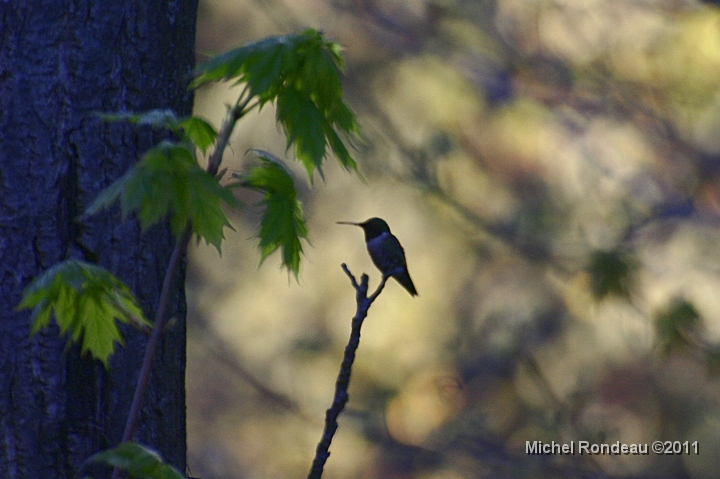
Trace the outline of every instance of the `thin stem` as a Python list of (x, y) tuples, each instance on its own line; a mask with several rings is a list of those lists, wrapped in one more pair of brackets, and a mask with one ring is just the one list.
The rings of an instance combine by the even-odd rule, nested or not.
[(215, 148), (209, 158), (208, 163), (207, 172), (213, 176), (217, 176), (224, 151), (228, 144), (235, 125), (239, 119), (243, 117), (249, 110), (245, 110), (248, 104), (253, 98), (250, 94), (243, 100), (248, 88), (246, 84), (245, 88), (238, 98), (236, 103), (228, 112), (219, 132)]
[[(127, 442), (131, 440), (137, 428), (137, 422), (141, 408), (143, 398), (147, 389), (158, 343), (163, 329), (163, 325), (169, 303), (173, 282), (187, 247), (192, 231), (188, 226), (181, 236), (177, 238), (165, 276), (159, 301), (154, 320), (152, 331), (146, 347), (145, 354), (139, 376), (129, 414), (121, 442)], [(111, 479), (119, 479), (123, 476), (121, 469), (115, 468)]]
[(242, 113), (241, 117), (245, 115), (260, 105), (260, 101), (256, 101), (256, 102), (249, 106), (245, 106), (242, 112)]
[[(192, 228), (188, 226), (181, 236), (177, 238), (166, 273), (151, 333), (146, 347), (145, 354), (122, 439), (122, 444), (131, 440), (137, 428), (137, 423), (142, 404), (143, 398), (147, 389), (159, 339), (163, 331), (163, 325), (170, 298), (173, 281), (185, 253), (192, 234)], [(222, 159), (223, 153), (228, 144), (236, 122), (250, 110), (255, 107), (257, 103), (247, 110), (246, 108), (253, 97), (247, 93), (249, 85), (246, 85), (235, 104), (229, 111), (221, 127), (215, 147), (208, 161), (207, 172), (213, 176), (217, 176)], [(117, 467), (113, 469), (112, 479), (122, 479), (123, 471)]]

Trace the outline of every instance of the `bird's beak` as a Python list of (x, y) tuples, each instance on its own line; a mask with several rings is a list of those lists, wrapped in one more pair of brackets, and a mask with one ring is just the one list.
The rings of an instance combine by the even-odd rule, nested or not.
[(338, 224), (349, 225), (360, 226), (360, 224), (359, 223), (343, 221), (340, 221), (336, 223)]

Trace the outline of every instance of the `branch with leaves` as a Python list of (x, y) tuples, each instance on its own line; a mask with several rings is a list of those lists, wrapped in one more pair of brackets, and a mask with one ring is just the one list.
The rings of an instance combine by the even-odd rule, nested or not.
[[(282, 250), (281, 265), (298, 277), (303, 239), (308, 238), (302, 206), (298, 201), (294, 181), (281, 160), (262, 150), (250, 150), (261, 160), (244, 172), (233, 174), (230, 182), (223, 186), (220, 182), (226, 170), (221, 170), (222, 157), (236, 123), (253, 110), (272, 102), (276, 107), (276, 118), (287, 136), (286, 148), (304, 166), (311, 184), (316, 170), (323, 178), (322, 163), (331, 152), (344, 169), (356, 172), (356, 164), (344, 143), (358, 134), (356, 118), (343, 100), (340, 74), (343, 63), (339, 45), (324, 38), (320, 32), (310, 29), (297, 34), (267, 38), (220, 55), (199, 66), (190, 85), (192, 89), (213, 81), (231, 81), (245, 86), (235, 105), (230, 107), (218, 133), (207, 121), (197, 117), (178, 118), (172, 110), (155, 110), (139, 114), (126, 112), (98, 115), (106, 121), (123, 121), (171, 131), (177, 140), (163, 142), (147, 151), (136, 165), (101, 193), (84, 215), (94, 215), (119, 201), (124, 221), (132, 213), (145, 231), (158, 222), (168, 222), (176, 242), (167, 270), (121, 446), (93, 457), (115, 467), (113, 478), (121, 477), (120, 469), (126, 470), (136, 477), (171, 477), (158, 456), (141, 446), (130, 443), (137, 427), (137, 421), (167, 314), (173, 282), (192, 236), (213, 246), (220, 252), (225, 228), (232, 228), (223, 208), (237, 209), (242, 206), (232, 192), (233, 188), (241, 187), (262, 191), (265, 209), (258, 234), (261, 262), (278, 249)], [(150, 326), (130, 289), (119, 279), (101, 267), (69, 258), (35, 279), (25, 290), (19, 309), (32, 308), (31, 335), (47, 326), (52, 315), (68, 339), (108, 367), (116, 343), (124, 343), (116, 322), (135, 324), (145, 332)], [(214, 146), (205, 169), (200, 166), (198, 158)], [(151, 461), (150, 469), (132, 468), (136, 461)]]
[(374, 293), (368, 297), (368, 283), (369, 279), (367, 274), (363, 274), (359, 284), (344, 262), (342, 268), (349, 278), (356, 291), (356, 313), (352, 320), (350, 337), (345, 349), (343, 359), (336, 382), (334, 397), (331, 407), (326, 411), (325, 424), (321, 439), (317, 446), (315, 456), (307, 479), (320, 479), (326, 462), (330, 455), (329, 449), (338, 425), (337, 419), (343, 410), (349, 398), (348, 391), (352, 369), (356, 353), (360, 340), (360, 333), (363, 322), (367, 316), (369, 308), (384, 288), (388, 276), (383, 275), (380, 283)]

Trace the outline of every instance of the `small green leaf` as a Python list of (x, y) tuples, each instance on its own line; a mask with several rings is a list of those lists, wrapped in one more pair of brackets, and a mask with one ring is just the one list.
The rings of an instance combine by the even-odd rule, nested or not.
[(198, 148), (204, 155), (210, 146), (214, 144), (218, 136), (218, 134), (214, 127), (204, 120), (198, 117), (193, 116), (182, 121), (179, 125), (184, 131), (184, 136)]
[(159, 454), (152, 450), (134, 442), (127, 442), (121, 444), (114, 448), (97, 453), (89, 458), (90, 461), (97, 462), (103, 462), (109, 465), (126, 471), (131, 476), (136, 479), (184, 479), (184, 476), (171, 466), (163, 461)]
[(123, 218), (132, 212), (136, 214), (144, 230), (169, 216), (172, 231), (176, 236), (181, 234), (189, 223), (196, 235), (216, 247), (220, 253), (224, 227), (232, 228), (222, 209), (221, 202), (231, 207), (239, 207), (239, 203), (229, 190), (221, 186), (216, 180), (198, 166), (190, 150), (185, 146), (168, 142), (163, 142), (147, 152), (140, 161), (132, 169), (100, 195), (87, 210), (87, 214), (93, 214), (113, 203), (116, 199), (120, 199)]
[(618, 249), (610, 251), (594, 251), (590, 256), (590, 260), (588, 268), (591, 278), (593, 295), (599, 300), (609, 295), (615, 295), (623, 297), (628, 297), (634, 284), (637, 261), (630, 255)]
[(239, 203), (229, 189), (221, 187), (216, 180), (203, 170), (198, 168), (188, 174), (188, 214), (194, 231), (197, 236), (204, 239), (209, 244), (215, 246), (219, 254), (222, 241), (224, 239), (223, 228), (227, 227), (233, 229), (221, 207), (221, 203), (234, 207), (238, 207)]
[(307, 239), (307, 232), (302, 207), (297, 198), (297, 193), (292, 178), (280, 160), (270, 153), (260, 150), (252, 150), (261, 160), (260, 164), (252, 168), (245, 174), (236, 174), (232, 176), (240, 180), (239, 185), (265, 193), (262, 202), (266, 207), (258, 234), (261, 257), (261, 263), (271, 254), (279, 248), (282, 250), (282, 265), (297, 277), (299, 270), (302, 248), (301, 239)]
[(159, 128), (166, 128), (175, 131), (180, 127), (180, 121), (173, 110), (169, 109), (155, 109), (149, 111), (137, 114), (128, 112), (109, 113), (100, 113), (96, 115), (104, 121), (108, 122), (127, 121), (134, 124), (143, 125), (147, 125)]
[(51, 314), (53, 314), (62, 334), (68, 333), (70, 341), (80, 343), (82, 353), (88, 352), (108, 366), (108, 358), (113, 353), (116, 342), (122, 344), (122, 338), (115, 321), (127, 322), (131, 320), (149, 325), (133, 294), (125, 284), (102, 267), (73, 260), (67, 260), (49, 269), (39, 276), (25, 289), (22, 300), (17, 308), (22, 309), (33, 308), (31, 319), (31, 336), (48, 325)]
[(325, 123), (324, 125), (325, 136), (336, 158), (345, 169), (349, 171), (355, 171), (357, 167), (356, 163), (349, 153), (343, 142), (337, 134), (334, 129)]
[(675, 347), (688, 345), (688, 334), (693, 328), (697, 328), (700, 324), (700, 316), (695, 307), (688, 300), (681, 298), (674, 298), (666, 309), (657, 314), (656, 319), (656, 331), (658, 336), (658, 340), (663, 350), (667, 352)]
[[(263, 104), (268, 101), (275, 95), (275, 90), (279, 87), (278, 80), (281, 76), (283, 69), (288, 63), (290, 55), (292, 55), (293, 41), (283, 41), (281, 40), (272, 45), (265, 51), (259, 51), (254, 54), (249, 56), (246, 65), (248, 71), (247, 78), (250, 88), (249, 94), (251, 97), (258, 96)], [(241, 79), (241, 84), (246, 79)]]

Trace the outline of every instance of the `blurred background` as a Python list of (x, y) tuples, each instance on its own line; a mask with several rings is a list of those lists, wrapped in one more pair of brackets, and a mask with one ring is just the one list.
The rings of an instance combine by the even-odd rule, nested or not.
[[(711, 2), (675, 0), (203, 0), (199, 12), (197, 59), (264, 37), (315, 27), (345, 47), (345, 99), (357, 114), (363, 139), (355, 152), (363, 178), (347, 173), (331, 161), (311, 188), (298, 164), (292, 164), (310, 229), (298, 283), (281, 269), (276, 255), (259, 267), (254, 233), (259, 221), (259, 195), (240, 192), (247, 208), (232, 219), (236, 232), (228, 231), (221, 258), (211, 246), (192, 249), (189, 268), (188, 407), (189, 473), (202, 479), (306, 478), (320, 436), (355, 309), (355, 292), (339, 265), (344, 262), (356, 276), (367, 272), (373, 289), (381, 278), (367, 254), (361, 229), (334, 223), (383, 217), (403, 244), (419, 297), (413, 298), (395, 282), (389, 282), (366, 319), (351, 382), (350, 399), (331, 448), (326, 478), (548, 478), (559, 477), (712, 478), (720, 471), (720, 27), (720, 10)], [(526, 441), (578, 442), (648, 444), (656, 440), (689, 441), (691, 455), (527, 455)], [(238, 124), (224, 166), (242, 171), (248, 148), (261, 148), (287, 159), (271, 105)], [(216, 84), (198, 91), (195, 112), (217, 126), (240, 91)]]

